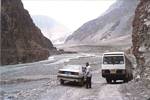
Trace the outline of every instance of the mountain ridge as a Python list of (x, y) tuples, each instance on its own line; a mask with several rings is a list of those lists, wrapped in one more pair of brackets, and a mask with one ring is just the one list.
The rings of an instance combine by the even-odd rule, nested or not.
[[(134, 12), (138, 3), (138, 0), (131, 0), (133, 1), (127, 0), (128, 1), (117, 0), (117, 2), (112, 5), (103, 15), (84, 24), (79, 28), (71, 35), (67, 38), (65, 43), (69, 44), (76, 43), (74, 44), (83, 43), (83, 44), (90, 43), (94, 43), (98, 44), (107, 40), (114, 38), (119, 37), (133, 33), (132, 32), (132, 21), (134, 16)], [(131, 40), (131, 38), (129, 39)], [(131, 45), (131, 41), (130, 42)]]

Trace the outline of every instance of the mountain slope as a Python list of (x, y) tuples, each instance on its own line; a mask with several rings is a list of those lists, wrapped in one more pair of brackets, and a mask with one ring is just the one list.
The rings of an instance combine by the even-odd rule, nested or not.
[[(138, 0), (117, 0), (117, 2), (110, 7), (104, 14), (96, 19), (92, 20), (88, 22), (83, 25), (78, 29), (71, 35), (66, 39), (66, 43), (76, 43), (74, 44), (82, 43), (87, 44), (91, 43), (95, 43), (99, 44), (99, 43), (107, 41), (109, 44), (108, 40), (113, 39), (119, 38), (123, 36), (123, 37), (127, 35), (131, 34), (132, 28), (132, 22), (134, 14), (135, 9), (138, 3)], [(130, 37), (130, 41), (131, 40), (131, 36), (128, 37)], [(129, 42), (131, 43), (131, 41)]]
[(56, 49), (53, 45), (50, 40), (43, 36), (39, 28), (36, 27), (31, 18), (27, 10), (25, 10), (21, 1), (22, 0), (2, 0), (1, 3), (2, 3), (1, 12), (1, 26), (2, 24), (1, 31), (1, 65), (12, 64), (22, 63), (29, 62), (37, 61), (47, 59), (51, 53), (56, 52)]
[(32, 16), (32, 18), (34, 22), (41, 30), (44, 36), (45, 36), (49, 39), (53, 41), (52, 42), (55, 44), (59, 43), (64, 42), (64, 41), (68, 35), (69, 31), (69, 29), (68, 29), (63, 25), (51, 18), (47, 16), (41, 15), (36, 15)]

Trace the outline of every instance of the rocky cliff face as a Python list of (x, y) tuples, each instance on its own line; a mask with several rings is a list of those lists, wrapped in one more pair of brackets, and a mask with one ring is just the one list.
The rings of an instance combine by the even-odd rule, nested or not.
[[(74, 44), (83, 43), (99, 43), (97, 44), (104, 42), (110, 41), (109, 43), (110, 44), (114, 40), (129, 40), (125, 42), (129, 42), (131, 43), (132, 23), (134, 15), (135, 10), (139, 1), (140, 0), (117, 0), (116, 3), (111, 6), (103, 15), (98, 18), (93, 20), (86, 23), (77, 30), (70, 36), (67, 38), (66, 43), (76, 43)], [(123, 45), (124, 42), (121, 41)], [(113, 40), (111, 41), (109, 40)]]
[(150, 0), (141, 0), (141, 1), (137, 8), (135, 12), (135, 15), (133, 23), (133, 31), (132, 35), (133, 49), (133, 54), (135, 55), (137, 62), (137, 71), (139, 75), (144, 76), (144, 77), (149, 79), (150, 81)]
[(56, 51), (56, 48), (53, 47), (53, 45), (50, 40), (49, 40), (43, 36), (41, 32), (34, 24), (27, 10), (25, 10), (21, 1), (22, 0), (2, 0), (1, 3), (2, 7), (1, 8), (1, 48), (1, 63), (2, 65), (11, 64), (16, 64), (21, 62), (21, 63), (37, 61), (45, 59), (49, 58), (48, 57), (51, 53)]

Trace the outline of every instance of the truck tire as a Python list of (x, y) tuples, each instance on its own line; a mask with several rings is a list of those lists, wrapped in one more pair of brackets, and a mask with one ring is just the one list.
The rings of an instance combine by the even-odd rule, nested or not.
[(133, 74), (131, 74), (131, 80), (133, 80)]
[(124, 83), (128, 82), (126, 77), (123, 81)]
[(64, 85), (62, 84), (64, 84), (64, 80), (60, 79), (60, 84)]
[(115, 82), (113, 83), (116, 83), (116, 79), (112, 80)]
[(133, 74), (131, 72), (130, 77), (130, 82), (133, 78)]
[(126, 83), (128, 82), (130, 77), (129, 78), (129, 74), (127, 74), (124, 79), (123, 82)]
[(109, 78), (106, 78), (107, 83), (111, 83), (113, 81)]

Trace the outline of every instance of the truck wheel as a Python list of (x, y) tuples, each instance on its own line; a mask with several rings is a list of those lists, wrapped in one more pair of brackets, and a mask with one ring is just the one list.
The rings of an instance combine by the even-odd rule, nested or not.
[(126, 75), (123, 81), (125, 83), (129, 81), (129, 75), (130, 74)]
[(106, 78), (107, 83), (111, 83), (113, 81), (109, 78)]
[(133, 74), (131, 74), (131, 80), (133, 80)]
[(116, 83), (116, 79), (112, 80), (115, 82), (113, 83)]
[(125, 83), (129, 82), (128, 81), (128, 79), (126, 78), (122, 81)]
[(64, 80), (60, 79), (60, 84), (64, 84)]
[(133, 78), (133, 74), (130, 74), (130, 82)]

